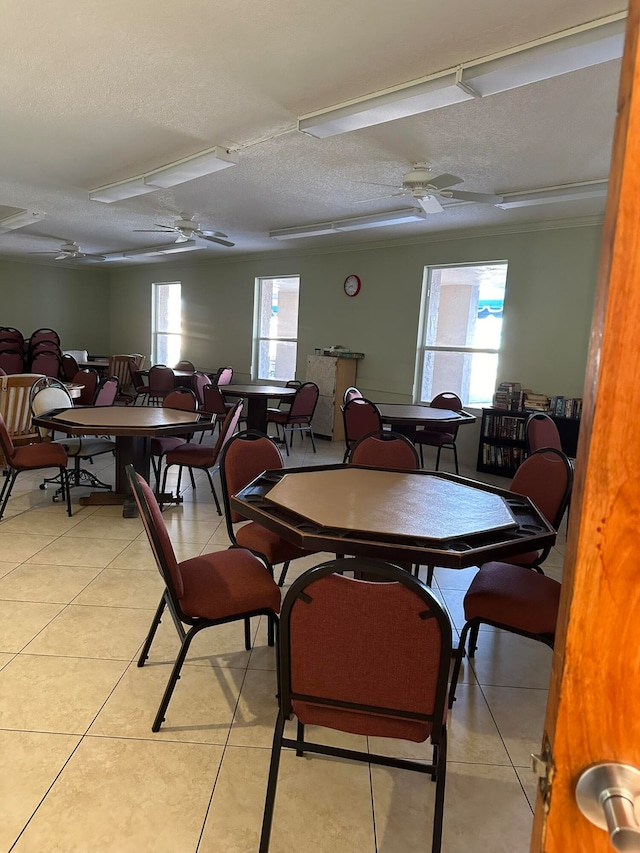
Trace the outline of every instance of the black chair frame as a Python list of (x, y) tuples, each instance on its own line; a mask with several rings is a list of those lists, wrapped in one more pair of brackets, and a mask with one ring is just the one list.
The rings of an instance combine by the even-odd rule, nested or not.
[[(245, 650), (251, 650), (250, 617), (268, 615), (270, 628), (268, 644), (273, 646), (273, 625), (278, 623), (278, 616), (270, 609), (262, 608), (218, 619), (210, 619), (187, 616), (181, 609), (179, 602), (174, 593), (170, 571), (164, 559), (164, 552), (137, 478), (133, 465), (129, 464), (126, 468), (127, 475), (136, 503), (151, 537), (153, 550), (165, 584), (165, 589), (159, 603), (137, 662), (137, 667), (143, 667), (146, 661), (157, 630), (161, 622), (165, 608), (168, 609), (181, 642), (181, 646), (152, 726), (152, 731), (158, 732), (165, 718), (165, 714), (193, 639), (204, 628), (236, 621), (244, 620)], [(187, 632), (184, 628), (185, 624), (191, 626)]]
[[(436, 784), (432, 853), (440, 853), (445, 793), (447, 741), (446, 712), (449, 666), (452, 654), (452, 632), (450, 620), (434, 593), (404, 569), (381, 561), (364, 558), (330, 560), (310, 569), (293, 582), (284, 599), (278, 625), (278, 692), (279, 710), (275, 727), (259, 853), (268, 853), (281, 751), (283, 747), (294, 749), (299, 757), (307, 752), (427, 773)], [(292, 691), (291, 681), (290, 625), (292, 608), (300, 601), (312, 601), (304, 590), (313, 582), (327, 575), (356, 570), (370, 580), (386, 583), (398, 581), (423, 600), (428, 608), (420, 618), (437, 618), (442, 639), (439, 658), (438, 677), (433, 714), (410, 713), (405, 710), (347, 702), (327, 697), (301, 695)], [(283, 737), (285, 721), (293, 716), (292, 700), (308, 701), (334, 708), (343, 708), (384, 716), (434, 723), (430, 738), (434, 754), (430, 764), (334, 747), (305, 740), (304, 725), (298, 721), (296, 739)]]

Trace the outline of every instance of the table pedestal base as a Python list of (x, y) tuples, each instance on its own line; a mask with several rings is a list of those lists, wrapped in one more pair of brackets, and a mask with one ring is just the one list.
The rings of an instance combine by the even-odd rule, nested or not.
[[(92, 492), (91, 494), (84, 496), (79, 499), (80, 506), (108, 506), (123, 505), (123, 518), (133, 518), (138, 516), (137, 506), (132, 495), (128, 495), (111, 492)], [(179, 495), (174, 495), (171, 493), (163, 493), (156, 496), (159, 504), (182, 504), (183, 498)]]

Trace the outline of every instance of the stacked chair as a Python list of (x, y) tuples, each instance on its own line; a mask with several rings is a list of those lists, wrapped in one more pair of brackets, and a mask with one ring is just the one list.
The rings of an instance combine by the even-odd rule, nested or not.
[(13, 327), (0, 327), (0, 368), (7, 374), (13, 374), (22, 373), (25, 368), (25, 343), (21, 332)]
[(62, 374), (62, 352), (60, 348), (60, 338), (57, 332), (49, 328), (42, 328), (33, 332), (29, 340), (26, 358), (26, 363), (29, 370), (34, 373), (39, 373), (54, 378), (59, 378)]

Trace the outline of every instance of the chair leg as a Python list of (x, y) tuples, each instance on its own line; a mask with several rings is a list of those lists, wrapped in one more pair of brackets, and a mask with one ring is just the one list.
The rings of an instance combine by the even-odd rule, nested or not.
[(465, 648), (468, 631), (472, 627), (472, 623), (466, 622), (461, 632), (453, 671), (449, 691), (449, 702), (448, 707), (452, 709), (455, 699), (455, 693), (460, 672), (462, 661), (465, 655)]
[(283, 433), (283, 439), (287, 456), (289, 456), (289, 445), (287, 441), (287, 431), (285, 426), (283, 425), (282, 429)]
[(251, 625), (249, 616), (244, 621), (245, 646), (245, 648), (248, 652), (251, 648), (251, 629), (250, 625)]
[(60, 467), (60, 476), (61, 482), (63, 486), (63, 492), (66, 496), (67, 510), (68, 517), (72, 516), (71, 500), (70, 489), (68, 473), (65, 467)]
[(209, 482), (211, 490), (215, 503), (218, 515), (221, 516), (221, 509), (218, 498), (215, 488), (211, 473), (209, 469), (205, 469)]
[(443, 725), (440, 741), (438, 748), (436, 785), (436, 789), (434, 811), (434, 820), (432, 842), (432, 853), (441, 853), (445, 790), (446, 774), (447, 744), (447, 736), (446, 725)]
[(310, 424), (309, 423), (308, 430), (309, 428), (309, 433), (311, 440), (313, 451), (315, 453), (317, 452), (316, 449), (313, 430)]
[(435, 470), (438, 471), (439, 469), (440, 459), (441, 455), (442, 445), (439, 445), (437, 450), (436, 463)]
[(427, 574), (426, 585), (429, 587), (433, 586), (432, 585), (435, 566), (431, 565), (427, 565)]
[(187, 633), (184, 638), (173, 668), (152, 727), (152, 732), (158, 732), (165, 718), (165, 714), (177, 682), (180, 677), (180, 672), (193, 638), (203, 625), (195, 625)]
[(162, 616), (166, 605), (166, 601), (165, 594), (163, 594), (153, 619), (139, 658), (137, 664), (138, 667), (143, 667), (146, 660), (147, 660), (150, 649), (158, 627), (160, 625)]
[(2, 500), (2, 504), (0, 508), (0, 519), (2, 519), (9, 498), (18, 473), (17, 471), (11, 470), (5, 481), (1, 492), (0, 493), (0, 500)]
[(272, 616), (268, 616), (267, 629), (267, 643), (269, 647), (274, 647), (275, 643), (275, 621)]
[[(304, 724), (297, 720), (297, 728), (296, 739), (299, 743), (304, 740)], [(301, 746), (299, 744), (296, 748), (296, 757), (304, 757), (304, 752)]]
[(469, 657), (472, 658), (474, 657), (477, 647), (479, 631), (479, 622), (475, 622), (472, 626), (471, 630), (469, 643), (468, 650)]
[(285, 722), (283, 713), (280, 709), (276, 722), (273, 741), (270, 767), (262, 826), (259, 849), (259, 853), (268, 853), (271, 830), (276, 793), (284, 727)]
[(278, 582), (278, 586), (282, 587), (283, 586), (290, 563), (289, 559), (288, 561), (284, 562), (282, 570)]
[(451, 445), (453, 452), (454, 456), (455, 472), (458, 476), (459, 472), (458, 461), (457, 450), (455, 442)]

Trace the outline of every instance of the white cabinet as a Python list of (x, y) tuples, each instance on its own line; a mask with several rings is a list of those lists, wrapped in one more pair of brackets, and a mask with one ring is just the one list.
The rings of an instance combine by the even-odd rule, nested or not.
[(314, 356), (307, 357), (306, 381), (314, 382), (318, 386), (320, 394), (312, 423), (314, 433), (337, 441), (344, 440), (344, 431), (341, 408), (343, 396), (346, 388), (356, 384), (357, 359), (331, 356)]

